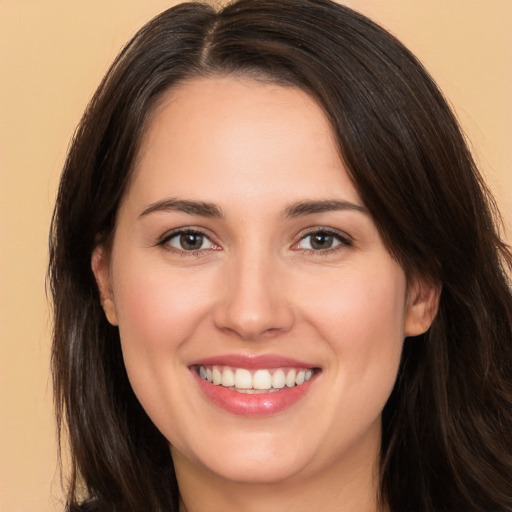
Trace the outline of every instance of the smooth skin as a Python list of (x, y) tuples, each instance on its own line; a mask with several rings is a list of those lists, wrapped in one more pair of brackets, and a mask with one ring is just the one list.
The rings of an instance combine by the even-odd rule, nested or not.
[[(303, 91), (240, 77), (195, 78), (167, 92), (153, 112), (140, 149), (132, 180), (119, 210), (111, 251), (99, 245), (93, 253), (92, 264), (108, 320), (119, 328), (124, 358), (131, 384), (145, 410), (170, 443), (182, 499), (182, 512), (276, 511), (378, 512), (377, 500), (381, 413), (395, 382), (404, 338), (427, 331), (436, 310), (439, 293), (435, 286), (417, 279), (407, 281), (404, 271), (385, 247), (375, 223), (356, 191), (339, 156), (330, 125), (319, 106)], [(207, 400), (189, 367), (202, 358), (225, 354), (261, 355), (272, 354), (300, 359), (320, 369), (305, 396), (286, 410), (265, 417), (247, 417), (227, 412)]]

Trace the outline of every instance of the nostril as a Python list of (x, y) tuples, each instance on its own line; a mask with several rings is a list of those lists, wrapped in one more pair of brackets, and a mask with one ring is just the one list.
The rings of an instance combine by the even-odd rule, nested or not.
[(253, 311), (244, 311), (242, 305), (238, 304), (232, 307), (226, 306), (222, 306), (218, 308), (214, 315), (214, 322), (216, 327), (225, 334), (238, 337), (245, 340), (255, 340), (261, 338), (267, 339), (278, 336), (284, 332), (288, 332), (294, 323), (293, 315), (291, 311), (279, 310), (279, 308), (269, 308), (266, 310), (261, 309), (257, 312)]
[(248, 341), (256, 341), (259, 339), (271, 339), (278, 336), (283, 333), (287, 332), (289, 329), (285, 328), (269, 327), (271, 328), (262, 327), (258, 325), (247, 323), (241, 323), (230, 327), (216, 324), (216, 327), (226, 335), (239, 338)]
[(213, 315), (215, 326), (224, 333), (245, 340), (256, 340), (260, 338), (271, 338), (289, 330), (294, 325), (294, 315), (292, 310), (289, 306), (289, 301), (283, 281), (283, 274), (275, 275), (275, 266), (270, 265), (267, 255), (261, 255), (256, 262), (254, 254), (247, 255), (245, 252), (233, 265), (230, 270), (231, 274), (223, 276), (225, 281), (220, 284)]

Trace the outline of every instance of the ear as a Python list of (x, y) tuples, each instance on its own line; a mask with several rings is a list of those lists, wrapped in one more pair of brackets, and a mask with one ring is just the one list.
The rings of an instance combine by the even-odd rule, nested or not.
[(111, 284), (111, 279), (110, 260), (108, 252), (103, 245), (98, 245), (93, 251), (91, 259), (91, 267), (94, 274), (99, 291), (102, 306), (108, 321), (113, 325), (118, 325), (117, 313), (116, 311), (113, 292)]
[(405, 336), (416, 336), (424, 333), (429, 329), (436, 315), (438, 310), (441, 291), (441, 286), (433, 283), (424, 279), (413, 279), (409, 284), (408, 288), (404, 330)]

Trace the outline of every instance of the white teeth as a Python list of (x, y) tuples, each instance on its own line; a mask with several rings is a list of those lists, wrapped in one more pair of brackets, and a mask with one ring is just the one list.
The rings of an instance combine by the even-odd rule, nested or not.
[(272, 388), (272, 376), (268, 370), (257, 370), (253, 377), (252, 387), (255, 389), (268, 389)]
[(218, 368), (216, 367), (214, 367), (212, 371), (212, 374), (213, 384), (217, 385), (221, 384), (222, 380), (222, 374)]
[(285, 386), (286, 381), (286, 377), (284, 371), (281, 369), (277, 369), (272, 376), (272, 388), (281, 389)]
[(198, 369), (198, 373), (201, 378), (215, 385), (220, 385), (227, 388), (233, 388), (240, 392), (270, 392), (277, 391), (286, 387), (300, 386), (314, 376), (314, 369), (308, 369), (283, 368), (271, 369), (260, 369), (253, 371), (243, 368), (237, 368), (218, 366), (207, 367), (201, 366)]
[(286, 377), (286, 386), (288, 387), (292, 387), (295, 385), (296, 375), (296, 371), (293, 369), (289, 371)]
[(252, 388), (252, 378), (251, 373), (246, 369), (238, 368), (235, 373), (234, 384), (237, 389), (248, 389)]
[(235, 377), (233, 372), (229, 369), (225, 369), (222, 374), (222, 378), (221, 382), (222, 386), (227, 387), (233, 387), (235, 384)]

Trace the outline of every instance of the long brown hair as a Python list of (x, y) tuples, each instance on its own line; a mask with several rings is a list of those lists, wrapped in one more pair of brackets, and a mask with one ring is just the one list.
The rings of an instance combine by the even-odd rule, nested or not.
[(388, 248), (409, 276), (422, 276), (443, 287), (438, 314), (427, 334), (406, 340), (397, 382), (383, 413), (383, 440), (381, 454), (381, 499), (395, 512), (512, 511), (512, 295), (506, 272), (512, 268), (512, 256), (498, 234), (499, 219), (495, 205), (478, 172), (455, 119), (433, 80), (409, 51), (391, 35), (360, 14), (328, 0), (238, 0), (218, 12), (203, 3), (185, 3), (164, 12), (142, 28), (119, 55), (96, 92), (77, 129), (63, 171), (51, 228), (49, 279), (54, 305), (53, 375), (59, 429), (68, 428), (72, 460), (67, 509), (106, 511), (177, 511), (179, 496), (168, 443), (144, 412), (131, 389), (122, 360), (118, 330), (106, 321), (90, 265), (91, 254), (97, 243), (107, 241), (115, 229), (116, 213), (130, 175), (148, 116), (162, 93), (185, 79), (198, 76), (240, 74), (267, 81), (299, 87), (315, 98), (330, 120), (338, 142), (340, 154), (361, 197), (373, 217)]

